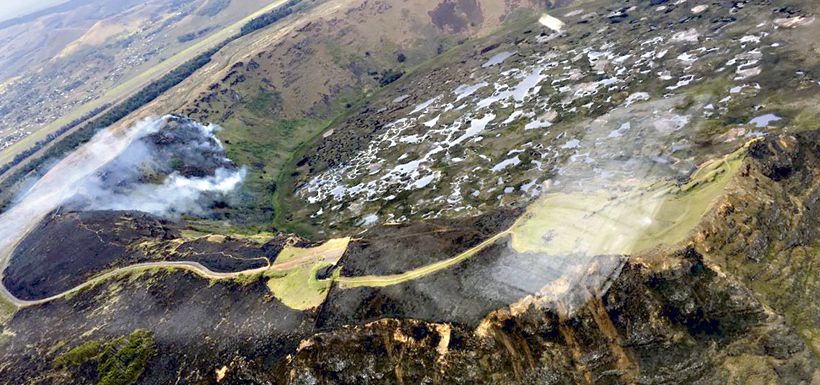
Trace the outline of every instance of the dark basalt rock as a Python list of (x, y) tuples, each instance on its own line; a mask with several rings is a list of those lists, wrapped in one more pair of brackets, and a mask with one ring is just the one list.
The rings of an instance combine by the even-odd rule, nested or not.
[(293, 375), (286, 383), (381, 384), (422, 383), (429, 381), (451, 384), (612, 384), (719, 383), (733, 377), (732, 368), (760, 364), (754, 373), (741, 373), (748, 381), (773, 376), (794, 384), (809, 384), (817, 360), (794, 331), (762, 305), (750, 291), (708, 267), (694, 249), (688, 248), (676, 254), (651, 256), (627, 263), (607, 294), (600, 298), (587, 291), (587, 303), (571, 314), (564, 313), (562, 303), (552, 301), (542, 306), (531, 306), (522, 311), (499, 310), (487, 317), (477, 329), (456, 324), (447, 326), (414, 320), (387, 319), (360, 326), (345, 327), (315, 336), (295, 356), (290, 364)]

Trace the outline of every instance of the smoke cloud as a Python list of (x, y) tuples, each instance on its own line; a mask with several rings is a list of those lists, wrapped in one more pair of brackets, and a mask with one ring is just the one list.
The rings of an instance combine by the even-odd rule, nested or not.
[(165, 116), (157, 118), (147, 118), (128, 128), (121, 130), (104, 129), (90, 141), (63, 159), (19, 197), (13, 207), (0, 216), (0, 271), (5, 268), (10, 254), (19, 240), (39, 223), (48, 214), (61, 207), (71, 210), (136, 210), (173, 218), (184, 214), (204, 215), (215, 200), (222, 199), (241, 184), (246, 175), (246, 169), (237, 167), (225, 155), (223, 146), (215, 135), (219, 128), (214, 125), (204, 125), (183, 117)]
[(135, 140), (116, 158), (102, 167), (79, 185), (74, 196), (66, 202), (65, 207), (74, 210), (135, 210), (173, 218), (183, 214), (206, 215), (210, 203), (225, 196), (239, 186), (246, 176), (246, 168), (238, 168), (225, 156), (223, 146), (215, 135), (220, 127), (213, 125), (204, 125), (185, 118), (170, 116), (161, 119), (163, 129), (157, 130), (154, 121), (144, 121), (145, 126)]

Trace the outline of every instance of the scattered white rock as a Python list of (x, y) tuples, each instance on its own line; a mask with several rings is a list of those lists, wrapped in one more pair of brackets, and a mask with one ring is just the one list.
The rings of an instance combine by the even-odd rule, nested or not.
[(760, 67), (756, 67), (744, 69), (742, 69), (739, 67), (736, 71), (737, 77), (736, 75), (735, 80), (742, 80), (750, 77), (760, 75), (761, 71)]
[(671, 38), (671, 42), (689, 42), (691, 43), (698, 42), (700, 36), (696, 29), (691, 28), (687, 30), (675, 33)]
[(756, 44), (760, 42), (760, 37), (752, 35), (748, 35), (741, 37), (740, 42), (744, 44), (748, 43), (752, 43)]
[(494, 172), (498, 172), (503, 170), (511, 166), (515, 166), (521, 163), (521, 162), (520, 158), (516, 155), (516, 156), (512, 158), (506, 159), (492, 167), (491, 171)]
[(762, 128), (767, 127), (770, 123), (781, 120), (782, 118), (774, 114), (770, 113), (768, 114), (762, 115), (754, 118), (750, 120), (748, 124), (753, 124), (758, 128)]
[(564, 27), (565, 23), (559, 19), (549, 15), (545, 13), (540, 17), (539, 22), (540, 24), (557, 32), (561, 30)]
[(691, 12), (695, 14), (699, 14), (707, 10), (708, 9), (708, 5), (698, 5), (692, 8), (691, 7)]
[(361, 219), (360, 223), (365, 226), (371, 226), (377, 223), (378, 219), (378, 215), (371, 213)]
[(629, 106), (639, 101), (645, 101), (649, 100), (650, 95), (646, 92), (637, 92), (628, 96), (625, 101), (625, 106)]
[(571, 139), (561, 146), (560, 147), (560, 148), (565, 149), (576, 149), (580, 147), (580, 140), (576, 139)]
[(808, 17), (804, 16), (796, 16), (798, 17), (787, 18), (783, 18), (775, 19), (774, 22), (777, 26), (785, 28), (793, 28), (810, 24), (815, 21), (815, 16)]
[(486, 68), (501, 64), (510, 57), (514, 55), (514, 52), (502, 52), (495, 55), (482, 65), (482, 68)]

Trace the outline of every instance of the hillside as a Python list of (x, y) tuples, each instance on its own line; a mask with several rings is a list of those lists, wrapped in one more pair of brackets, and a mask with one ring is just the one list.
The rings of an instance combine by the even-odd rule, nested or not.
[[(305, 0), (280, 4), (277, 12), (251, 21), (170, 83), (111, 118), (112, 124), (53, 143), (64, 152), (32, 160), (32, 172), (19, 175), (0, 220), (0, 383), (35, 384), (760, 384), (816, 385), (820, 379), (820, 317), (817, 263), (820, 258), (820, 49), (819, 5), (812, 0), (752, 1)], [(125, 18), (98, 20), (60, 49), (67, 58), (137, 26), (143, 3)], [(218, 15), (245, 3), (211, 1), (189, 3), (156, 0), (158, 5), (178, 7)]]

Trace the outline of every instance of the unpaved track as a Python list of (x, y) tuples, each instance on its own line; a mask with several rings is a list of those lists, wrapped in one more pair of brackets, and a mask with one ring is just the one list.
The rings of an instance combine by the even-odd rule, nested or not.
[(117, 276), (139, 271), (166, 268), (176, 269), (190, 271), (204, 278), (217, 280), (234, 279), (244, 275), (251, 275), (263, 272), (273, 267), (269, 266), (236, 272), (215, 272), (197, 262), (179, 261), (164, 261), (162, 262), (152, 262), (140, 263), (110, 271), (90, 279), (84, 283), (66, 291), (50, 297), (36, 300), (23, 300), (18, 298), (8, 291), (4, 284), (0, 284), (0, 293), (10, 302), (19, 308), (23, 308), (38, 305), (56, 300), (78, 292), (84, 289), (92, 287), (107, 280)]
[(0, 283), (0, 295), (18, 308), (23, 308), (38, 305), (60, 299), (118, 276), (140, 271), (167, 268), (184, 270), (192, 272), (204, 278), (218, 280), (236, 279), (241, 276), (259, 274), (269, 270), (287, 270), (305, 264), (327, 259), (326, 252), (321, 255), (306, 255), (300, 258), (277, 264), (269, 264), (263, 267), (235, 272), (215, 272), (197, 262), (185, 261), (164, 261), (140, 263), (112, 270), (94, 277), (75, 287), (64, 292), (46, 298), (34, 300), (24, 300), (18, 298), (8, 291), (4, 284)]

